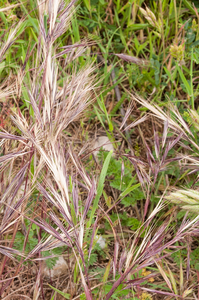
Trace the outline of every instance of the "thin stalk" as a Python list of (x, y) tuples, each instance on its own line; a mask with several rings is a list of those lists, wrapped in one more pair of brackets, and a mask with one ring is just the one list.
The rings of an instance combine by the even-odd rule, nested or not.
[(191, 59), (190, 74), (190, 79), (191, 95), (191, 102), (192, 110), (194, 110), (194, 102), (193, 87), (193, 47), (191, 50)]

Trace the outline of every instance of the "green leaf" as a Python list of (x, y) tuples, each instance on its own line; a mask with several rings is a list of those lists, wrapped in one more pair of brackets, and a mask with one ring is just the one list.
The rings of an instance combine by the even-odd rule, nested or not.
[(138, 201), (143, 199), (145, 198), (144, 194), (141, 189), (137, 189), (135, 190), (129, 194), (130, 195), (122, 199), (121, 203), (126, 207), (133, 205)]
[(8, 28), (8, 24), (7, 19), (5, 16), (6, 15), (2, 12), (0, 12), (0, 17), (5, 24), (6, 26), (6, 30)]
[(4, 61), (0, 63), (0, 76), (1, 74), (1, 73), (5, 67), (5, 61)]
[(96, 114), (103, 127), (105, 128), (105, 126), (101, 117), (96, 107), (97, 106), (93, 106)]
[[(57, 257), (52, 257), (45, 260), (45, 261), (47, 268), (50, 268), (48, 269), (52, 270), (59, 258)], [(43, 251), (42, 253), (43, 257), (50, 256), (51, 254), (51, 252), (49, 251)]]
[(39, 29), (39, 24), (37, 19), (36, 18), (32, 18), (26, 8), (20, 0), (21, 4), (21, 8), (24, 12), (28, 19), (29, 20), (27, 20), (23, 23), (27, 22), (27, 26), (33, 26), (33, 27), (38, 35)]
[(125, 191), (120, 194), (120, 198), (124, 197), (131, 192), (139, 187), (140, 187), (140, 183), (136, 184), (134, 186), (130, 187), (128, 187)]
[(98, 206), (98, 203), (103, 191), (105, 178), (107, 174), (108, 167), (110, 162), (113, 151), (111, 150), (107, 156), (105, 161), (101, 172), (97, 189), (97, 194), (94, 200), (93, 207), (91, 212), (90, 219), (88, 223), (88, 227), (90, 227), (92, 222), (93, 217)]
[(46, 34), (47, 35), (48, 34), (47, 23), (48, 16), (45, 14), (44, 17), (44, 26)]
[(32, 230), (39, 230), (39, 226), (37, 226), (37, 225), (33, 223), (32, 226)]
[(108, 265), (106, 267), (103, 277), (102, 281), (105, 283), (108, 279), (108, 277), (110, 270), (111, 264), (111, 260), (110, 258)]
[(91, 253), (89, 261), (89, 266), (93, 266), (95, 262), (96, 264), (97, 260), (98, 257), (97, 253)]
[(186, 8), (189, 9), (192, 14), (196, 15), (196, 13), (193, 7), (190, 2), (192, 1), (182, 0)]
[(70, 294), (66, 293), (63, 292), (57, 289), (49, 284), (48, 284), (51, 288), (59, 294), (61, 295), (66, 299), (70, 299)]
[(149, 27), (149, 24), (131, 24), (133, 25), (129, 25), (128, 28), (130, 28), (132, 30), (141, 30)]
[(177, 68), (182, 81), (183, 81), (183, 83), (186, 89), (187, 94), (188, 94), (190, 97), (192, 93), (191, 92), (191, 88), (182, 71), (176, 63), (176, 66)]
[(56, 292), (51, 299), (52, 300), (54, 300), (54, 298), (56, 294)]
[(195, 268), (198, 272), (199, 270), (199, 263), (196, 263)]
[(124, 99), (125, 101), (127, 97), (126, 93), (123, 93), (123, 94), (120, 100), (116, 103), (115, 107), (111, 110), (110, 115), (114, 115), (121, 106), (124, 101)]
[(142, 226), (142, 222), (135, 218), (129, 218), (131, 219), (127, 219), (126, 225), (132, 228), (129, 228), (134, 231), (135, 231)]

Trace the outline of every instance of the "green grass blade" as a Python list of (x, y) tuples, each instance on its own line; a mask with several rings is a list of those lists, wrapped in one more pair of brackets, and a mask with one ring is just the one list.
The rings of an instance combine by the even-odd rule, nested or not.
[(120, 109), (121, 106), (124, 101), (127, 97), (126, 93), (124, 93), (121, 98), (114, 107), (111, 111), (110, 114), (111, 116), (115, 114), (116, 113), (118, 109)]
[(191, 50), (191, 58), (190, 73), (190, 83), (191, 87), (190, 85), (191, 91), (191, 96), (190, 94), (191, 98), (191, 104), (193, 111), (194, 109), (194, 100), (193, 85), (193, 47)]
[(104, 129), (105, 129), (105, 126), (101, 117), (99, 113), (97, 108), (95, 107), (97, 106), (93, 106), (94, 109), (96, 114)]
[(54, 299), (56, 293), (52, 296), (51, 300), (55, 300)]
[(93, 207), (91, 212), (90, 219), (88, 223), (88, 227), (90, 227), (92, 222), (93, 217), (98, 206), (99, 200), (102, 194), (104, 186), (105, 176), (106, 178), (108, 168), (113, 151), (110, 151), (106, 158), (101, 172), (97, 189), (97, 194), (94, 200)]
[(62, 292), (49, 284), (48, 284), (51, 288), (59, 294), (61, 295), (66, 299), (70, 299), (70, 294)]
[(149, 24), (131, 24), (133, 25), (129, 25), (129, 27), (132, 31), (141, 30), (145, 29), (149, 27)]
[(2, 12), (0, 12), (0, 17), (4, 23), (6, 28), (7, 29), (8, 29), (8, 25), (7, 18), (6, 18), (4, 13)]
[(123, 192), (120, 194), (121, 199), (123, 197), (124, 197), (131, 192), (139, 187), (140, 187), (140, 183), (136, 184), (135, 185), (131, 187), (127, 187), (127, 189)]
[(179, 74), (184, 85), (189, 96), (191, 96), (191, 88), (182, 71), (176, 63), (176, 66), (178, 70)]
[(183, 3), (187, 9), (189, 9), (192, 14), (196, 15), (196, 13), (190, 2), (192, 1), (182, 0)]

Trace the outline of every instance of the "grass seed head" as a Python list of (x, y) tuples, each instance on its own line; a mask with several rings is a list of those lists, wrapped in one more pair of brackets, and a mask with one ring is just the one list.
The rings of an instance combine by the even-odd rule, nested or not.
[(157, 29), (160, 34), (162, 31), (162, 23), (161, 19), (157, 19), (153, 12), (146, 6), (146, 10), (144, 10), (144, 9), (140, 7), (140, 10), (141, 12), (147, 20), (151, 26), (152, 26)]

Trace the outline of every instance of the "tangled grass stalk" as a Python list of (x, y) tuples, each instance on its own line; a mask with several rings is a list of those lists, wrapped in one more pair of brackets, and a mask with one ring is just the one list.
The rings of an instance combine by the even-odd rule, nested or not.
[[(10, 247), (1, 246), (1, 252), (9, 257), (16, 252), (12, 248), (16, 232), (20, 224), (24, 225), (24, 218), (28, 217), (27, 205), (31, 200), (33, 193), (41, 193), (45, 200), (58, 209), (64, 221), (62, 221), (52, 212), (50, 216), (57, 229), (51, 226), (43, 219), (38, 218), (31, 220), (51, 235), (45, 242), (41, 241), (37, 247), (31, 251), (25, 260), (30, 258), (44, 248), (53, 248), (65, 244), (73, 250), (78, 262), (83, 285), (87, 296), (91, 297), (89, 289), (84, 276), (88, 276), (83, 251), (83, 240), (85, 228), (85, 219), (95, 194), (95, 182), (87, 174), (78, 158), (68, 143), (63, 140), (63, 132), (72, 122), (76, 121), (89, 105), (94, 85), (92, 76), (93, 66), (88, 66), (78, 72), (71, 72), (71, 61), (86, 50), (86, 43), (68, 46), (62, 51), (58, 53), (56, 41), (67, 30), (74, 8), (75, 0), (66, 5), (63, 0), (55, 1), (42, 1), (38, 0), (39, 24), (38, 43), (34, 46), (32, 67), (27, 74), (25, 70), (30, 54), (27, 53), (25, 62), (18, 75), (17, 89), (18, 97), (22, 97), (22, 92), (26, 91), (27, 97), (24, 101), (27, 108), (24, 115), (20, 110), (13, 111), (12, 120), (16, 129), (15, 133), (1, 131), (0, 136), (2, 140), (1, 146), (5, 148), (8, 142), (11, 150), (0, 158), (1, 169), (4, 182), (1, 186), (2, 195), (0, 205), (3, 217), (0, 229), (1, 237), (10, 228), (15, 227), (13, 238)], [(57, 85), (59, 73), (58, 66), (62, 57), (65, 56), (65, 67), (68, 71), (68, 75), (65, 79), (61, 88)], [(2, 60), (5, 52), (14, 42), (14, 37), (20, 25), (20, 23), (10, 34), (0, 51), (0, 56)], [(84, 212), (79, 208), (79, 185), (81, 181), (84, 188), (88, 195)], [(11, 89), (3, 89), (2, 96), (11, 94)], [(6, 283), (1, 289), (1, 295), (12, 280)], [(72, 195), (69, 189), (69, 180), (73, 187)], [(84, 272), (79, 261), (84, 264)], [(70, 175), (73, 169), (75, 176)], [(3, 265), (5, 267), (6, 258)], [(38, 289), (38, 279), (36, 285)], [(41, 274), (41, 269), (38, 274)]]

